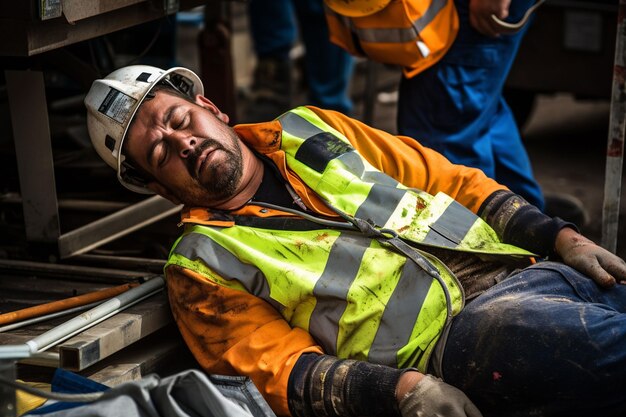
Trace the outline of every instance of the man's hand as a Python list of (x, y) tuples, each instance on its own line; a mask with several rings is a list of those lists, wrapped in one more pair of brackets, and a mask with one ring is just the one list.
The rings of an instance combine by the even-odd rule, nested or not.
[[(398, 384), (397, 391), (397, 396), (402, 417), (434, 417), (438, 416), (455, 417), (482, 417), (482, 414), (463, 392), (456, 388), (443, 382), (442, 380), (431, 375), (424, 375), (410, 371), (403, 374)], [(406, 388), (415, 382), (417, 381), (412, 388), (406, 391)]]
[(487, 36), (495, 37), (504, 31), (491, 17), (492, 14), (502, 20), (506, 19), (508, 17), (511, 0), (470, 0), (469, 9), (470, 13), (469, 18), (471, 26), (479, 32)]
[(599, 285), (606, 288), (611, 287), (617, 282), (626, 284), (626, 262), (617, 256), (606, 250), (578, 233), (574, 230), (569, 228), (563, 228), (557, 235), (555, 243), (555, 249), (557, 254), (562, 258), (564, 263), (585, 274), (592, 279)]

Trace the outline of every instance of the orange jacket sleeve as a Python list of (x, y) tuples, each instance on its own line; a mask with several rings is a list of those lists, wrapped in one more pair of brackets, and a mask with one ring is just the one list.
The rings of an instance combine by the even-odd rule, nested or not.
[(421, 145), (417, 140), (404, 136), (396, 136), (374, 128), (337, 112), (310, 107), (320, 118), (346, 136), (357, 150), (375, 167), (393, 177), (406, 186), (420, 189), (433, 195), (439, 192), (444, 192), (471, 210), (476, 213), (485, 199), (497, 190), (506, 190), (506, 187), (487, 177), (481, 170), (451, 163), (442, 155), (436, 151)]
[(166, 270), (168, 293), (172, 312), (183, 338), (201, 367), (208, 373), (227, 375), (248, 375), (277, 415), (290, 415), (287, 400), (287, 386), (290, 373), (300, 355), (307, 352), (323, 353), (321, 349), (307, 332), (298, 328), (292, 328), (275, 309), (264, 301), (250, 294), (220, 286), (190, 270), (176, 266), (169, 266)]

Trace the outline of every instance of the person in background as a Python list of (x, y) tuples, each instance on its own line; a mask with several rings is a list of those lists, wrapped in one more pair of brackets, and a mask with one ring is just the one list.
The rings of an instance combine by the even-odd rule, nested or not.
[[(398, 134), (418, 139), (422, 144), (437, 150), (453, 162), (481, 169), (488, 176), (503, 184), (535, 206), (551, 215), (557, 215), (583, 225), (587, 216), (578, 199), (560, 194), (544, 195), (533, 174), (532, 167), (513, 114), (503, 96), (503, 87), (531, 19), (526, 19), (537, 6), (536, 0), (455, 0), (451, 2), (431, 0), (356, 0), (349, 2), (326, 0), (331, 40), (356, 55), (364, 55), (373, 60), (403, 66), (397, 109)], [(527, 24), (516, 27), (521, 21)]]
[(250, 94), (250, 103), (246, 112), (242, 116), (245, 121), (260, 121), (275, 117), (293, 106), (295, 92), (293, 61), (289, 54), (299, 38), (304, 46), (304, 79), (308, 92), (308, 103), (314, 105), (350, 114), (354, 106), (349, 95), (350, 79), (353, 69), (353, 57), (329, 41), (328, 29), (324, 15), (322, 0), (251, 0), (248, 5), (248, 12), (253, 48), (257, 58)]
[(562, 217), (575, 222), (582, 226), (587, 222), (587, 213), (579, 200), (572, 196), (559, 193), (543, 193), (532, 172), (532, 165), (525, 148), (514, 116), (503, 95), (503, 88), (524, 36), (531, 24), (527, 23), (517, 32), (497, 24), (492, 15), (506, 22), (520, 22), (528, 10), (536, 4), (538, 0), (454, 0), (459, 18), (459, 32), (453, 45), (438, 63), (413, 78), (403, 77), (400, 84), (397, 121), (399, 133), (420, 139), (421, 143), (439, 151), (453, 162), (479, 168), (490, 177), (503, 184), (549, 215)]

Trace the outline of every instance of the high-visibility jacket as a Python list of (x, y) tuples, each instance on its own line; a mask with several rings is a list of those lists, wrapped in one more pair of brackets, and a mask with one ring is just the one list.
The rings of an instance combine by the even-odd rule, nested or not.
[[(414, 252), (417, 263), (390, 247), (383, 237), (366, 236), (360, 232), (326, 227), (298, 220), (296, 216), (252, 204), (236, 213), (210, 213), (203, 209), (189, 209), (183, 221), (187, 226), (171, 252), (167, 268), (176, 288), (169, 282), (173, 311), (183, 335), (201, 363), (208, 344), (215, 344), (206, 326), (224, 320), (224, 298), (216, 302), (215, 294), (230, 290), (241, 294), (240, 300), (250, 301), (249, 293), (272, 306), (292, 328), (299, 328), (311, 334), (326, 353), (399, 367), (416, 366), (424, 372), (429, 355), (450, 315), (458, 313), (463, 305), (462, 289), (446, 267), (427, 253)], [(270, 128), (259, 129), (255, 148), (274, 159), (294, 188), (309, 191), (301, 194), (310, 208), (325, 206), (325, 216), (365, 219), (376, 230), (393, 230), (406, 240), (470, 252), (530, 256), (528, 252), (502, 243), (487, 224), (443, 193), (432, 196), (424, 191), (410, 189), (376, 169), (352, 147), (349, 139), (322, 119), (315, 110), (298, 107), (277, 120), (280, 132)], [(207, 288), (207, 303), (216, 303), (223, 314), (210, 320), (196, 322), (203, 309), (190, 306), (199, 303), (200, 289), (195, 296), (188, 283), (181, 289), (180, 270), (194, 271), (188, 277)], [(273, 390), (284, 387), (266, 375), (256, 381), (255, 374), (267, 374), (267, 370), (253, 370), (251, 377), (272, 402)], [(236, 361), (246, 375), (254, 365), (263, 368), (264, 358), (253, 364), (245, 357), (227, 359), (232, 367)], [(225, 371), (214, 365), (221, 360), (212, 359), (211, 371)], [(279, 229), (277, 220), (288, 226)]]
[(356, 17), (350, 17), (339, 14), (326, 5), (326, 19), (328, 23), (330, 40), (350, 53), (357, 56), (366, 56), (373, 61), (402, 66), (405, 77), (411, 78), (440, 60), (450, 48), (455, 39), (459, 29), (459, 20), (453, 0), (391, 0), (387, 6), (373, 14)]

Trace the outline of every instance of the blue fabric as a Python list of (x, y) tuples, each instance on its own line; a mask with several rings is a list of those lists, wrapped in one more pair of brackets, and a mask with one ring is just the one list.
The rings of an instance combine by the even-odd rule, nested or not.
[[(398, 130), (400, 134), (410, 136), (427, 146), (436, 149), (453, 162), (479, 168), (488, 176), (495, 179), (543, 210), (544, 204), (542, 192), (534, 178), (529, 160), (511, 111), (502, 95), (502, 89), (524, 34), (528, 27), (514, 35), (503, 35), (493, 38), (482, 35), (469, 25), (468, 0), (455, 0), (460, 21), (460, 30), (455, 42), (443, 59), (432, 67), (410, 79), (402, 78), (399, 91), (398, 118)], [(512, 0), (508, 21), (518, 21), (535, 0)]]
[(329, 41), (328, 29), (321, 0), (251, 0), (249, 4), (249, 16), (254, 48), (258, 57), (269, 57), (288, 60), (289, 51), (297, 39), (299, 26), (300, 35), (306, 51), (305, 60), (307, 85), (309, 89), (309, 104), (350, 114), (354, 106), (349, 96), (350, 79), (353, 69), (353, 58), (346, 52)]
[[(79, 394), (97, 392), (101, 392), (109, 390), (108, 386), (102, 384), (61, 368), (57, 368), (54, 373), (51, 382), (51, 391), (61, 393)], [(40, 407), (29, 412), (29, 414), (37, 415), (51, 413), (62, 410), (70, 409), (84, 405), (84, 403), (76, 402), (54, 402), (50, 403), (46, 403)]]
[(525, 269), (511, 276), (471, 301), (453, 321), (443, 355), (443, 377), (447, 382), (460, 388), (473, 400), (486, 417), (493, 416), (622, 416), (626, 415), (626, 287), (619, 285), (611, 289), (601, 289), (593, 281), (569, 267), (558, 263), (544, 262)]

